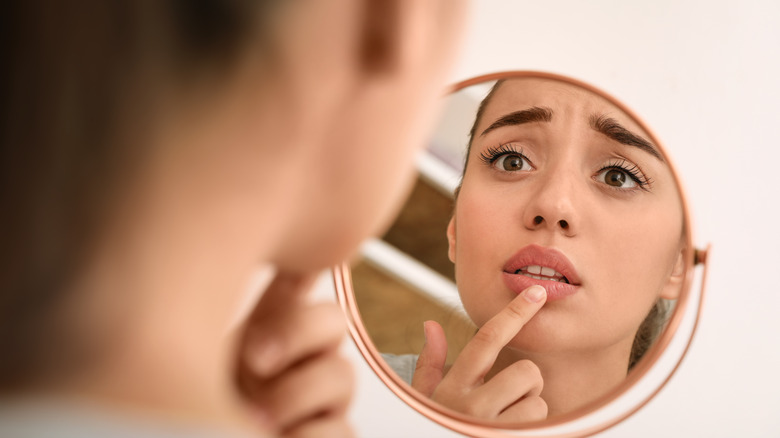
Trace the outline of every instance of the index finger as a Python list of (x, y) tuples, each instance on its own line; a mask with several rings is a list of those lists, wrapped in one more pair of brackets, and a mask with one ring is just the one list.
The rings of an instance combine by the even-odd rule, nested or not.
[(482, 326), (472, 340), (466, 345), (449, 371), (448, 375), (460, 382), (471, 384), (481, 384), (485, 375), (489, 372), (502, 348), (514, 338), (517, 334), (545, 303), (547, 295), (543, 286), (535, 285), (526, 289), (497, 314)]

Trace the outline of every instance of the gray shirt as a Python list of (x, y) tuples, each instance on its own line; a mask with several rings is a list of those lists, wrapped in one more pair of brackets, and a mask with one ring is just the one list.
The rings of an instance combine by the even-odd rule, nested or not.
[(14, 403), (9, 401), (0, 403), (0, 437), (7, 438), (129, 438), (133, 437), (158, 438), (249, 438), (245, 436), (210, 428), (197, 427), (193, 425), (183, 425), (145, 417), (128, 415), (61, 403), (39, 402)]
[(385, 353), (381, 353), (382, 357), (391, 368), (395, 371), (397, 375), (410, 385), (411, 385), (413, 376), (417, 363), (418, 355), (414, 354), (409, 354), (397, 355)]

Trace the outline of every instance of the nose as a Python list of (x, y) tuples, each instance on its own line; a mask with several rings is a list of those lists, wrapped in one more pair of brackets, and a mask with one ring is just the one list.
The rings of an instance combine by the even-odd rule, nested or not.
[(579, 230), (579, 218), (573, 201), (576, 196), (574, 184), (569, 178), (556, 178), (552, 181), (548, 180), (540, 183), (540, 187), (532, 197), (526, 206), (523, 216), (523, 225), (529, 230), (547, 230), (571, 237), (575, 236)]

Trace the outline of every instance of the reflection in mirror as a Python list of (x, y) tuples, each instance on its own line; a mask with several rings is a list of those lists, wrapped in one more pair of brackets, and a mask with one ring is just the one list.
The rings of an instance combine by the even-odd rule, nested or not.
[(447, 97), (446, 112), (429, 148), (419, 162), (419, 179), (399, 218), (385, 236), (364, 246), (363, 257), (351, 267), (355, 299), (365, 327), (378, 351), (397, 374), (418, 391), (446, 408), (483, 419), (520, 424), (565, 415), (601, 398), (623, 382), (661, 332), (684, 285), (687, 232), (679, 188), (663, 151), (641, 124), (604, 97), (582, 87), (548, 77), (516, 77), (465, 88)]

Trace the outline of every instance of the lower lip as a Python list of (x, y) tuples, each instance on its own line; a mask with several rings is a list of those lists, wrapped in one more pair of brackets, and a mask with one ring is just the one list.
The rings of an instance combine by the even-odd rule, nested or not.
[(529, 287), (535, 285), (541, 285), (547, 290), (547, 301), (553, 301), (565, 298), (575, 293), (579, 290), (579, 286), (552, 280), (539, 280), (520, 274), (512, 274), (504, 272), (503, 276), (505, 284), (513, 291), (518, 294)]

